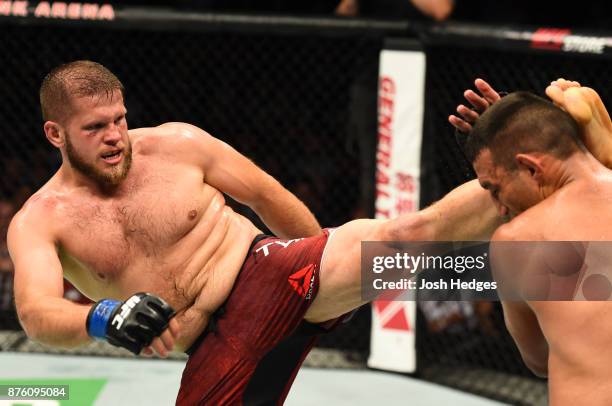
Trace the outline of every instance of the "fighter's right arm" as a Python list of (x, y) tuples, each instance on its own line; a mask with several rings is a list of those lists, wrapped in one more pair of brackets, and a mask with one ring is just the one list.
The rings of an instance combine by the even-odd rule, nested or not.
[(175, 312), (163, 299), (148, 293), (136, 293), (124, 302), (111, 299), (104, 299), (92, 306), (76, 304), (63, 298), (63, 271), (58, 255), (55, 237), (47, 220), (39, 208), (30, 206), (17, 214), (12, 221), (8, 233), (8, 244), (15, 271), (15, 281), (14, 286), (16, 306), (20, 321), (28, 337), (43, 344), (69, 348), (84, 344), (91, 340), (90, 336), (105, 340), (113, 345), (125, 348), (138, 355), (146, 346), (149, 354), (154, 350), (163, 357), (174, 347), (174, 340), (178, 333), (178, 325), (170, 323)]
[(513, 223), (506, 224), (498, 228), (491, 239), (491, 262), (493, 266), (493, 274), (498, 284), (499, 291), (503, 292), (502, 303), (505, 324), (515, 343), (527, 367), (537, 376), (546, 377), (548, 373), (549, 346), (536, 315), (528, 303), (521, 298), (525, 283), (535, 284), (538, 280), (533, 275), (527, 278), (523, 277), (523, 272), (530, 273), (534, 268), (529, 265), (533, 252), (517, 252), (520, 242), (514, 246), (507, 243), (513, 241), (533, 241), (535, 236), (530, 233), (527, 223), (515, 219)]
[(548, 359), (549, 349), (547, 341), (543, 334), (536, 315), (526, 302), (520, 301), (503, 301), (502, 305), (504, 313), (504, 318), (506, 327), (515, 341), (525, 365), (537, 376), (544, 378), (548, 376)]
[(75, 304), (63, 298), (63, 273), (57, 250), (55, 239), (49, 223), (42, 210), (36, 207), (29, 207), (19, 212), (12, 220), (8, 233), (8, 245), (15, 271), (14, 291), (17, 310), (21, 324), (29, 337), (44, 344), (65, 347), (75, 347), (91, 340), (86, 330), (86, 319), (91, 306)]

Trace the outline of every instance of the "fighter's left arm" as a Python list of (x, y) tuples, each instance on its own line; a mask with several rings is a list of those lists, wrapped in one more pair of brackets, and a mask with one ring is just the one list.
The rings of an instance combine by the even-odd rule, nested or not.
[(275, 179), (229, 145), (222, 141), (215, 138), (200, 128), (184, 123), (171, 123), (177, 130), (184, 154), (192, 159), (200, 165), (204, 171), (204, 179), (206, 183), (227, 194), (237, 201), (250, 207), (274, 234), (282, 238), (297, 238), (321, 234), (321, 229), (315, 217), (305, 205), (294, 195), (286, 189)]

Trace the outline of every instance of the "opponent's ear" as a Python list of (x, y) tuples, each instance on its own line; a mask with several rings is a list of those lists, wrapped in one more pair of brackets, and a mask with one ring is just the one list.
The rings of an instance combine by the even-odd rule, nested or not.
[(64, 140), (64, 136), (60, 126), (58, 123), (51, 121), (46, 121), (43, 128), (46, 136), (50, 143), (57, 148), (63, 147), (65, 142)]
[(537, 181), (541, 180), (542, 174), (542, 163), (540, 159), (531, 155), (527, 154), (518, 154), (514, 157), (519, 167), (528, 170), (532, 177)]

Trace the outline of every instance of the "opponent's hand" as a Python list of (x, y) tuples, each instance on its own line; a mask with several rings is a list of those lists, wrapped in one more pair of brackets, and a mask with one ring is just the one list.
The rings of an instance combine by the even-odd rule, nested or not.
[(102, 300), (94, 305), (89, 313), (86, 324), (89, 335), (95, 338), (104, 339), (113, 345), (125, 348), (135, 354), (139, 354), (146, 346), (149, 350), (154, 349), (158, 354), (165, 356), (172, 349), (178, 329), (176, 323), (171, 323), (171, 319), (175, 314), (174, 310), (162, 299), (154, 295), (146, 293), (137, 293), (129, 298), (124, 302), (108, 299)]
[(479, 94), (469, 88), (464, 92), (464, 96), (473, 108), (469, 108), (463, 104), (459, 105), (456, 110), (459, 116), (454, 115), (450, 115), (448, 119), (451, 125), (452, 125), (459, 131), (463, 133), (468, 133), (472, 130), (472, 126), (481, 114), (491, 105), (498, 101), (501, 97), (499, 93), (495, 90), (485, 81), (479, 78), (475, 80), (475, 86), (479, 93)]

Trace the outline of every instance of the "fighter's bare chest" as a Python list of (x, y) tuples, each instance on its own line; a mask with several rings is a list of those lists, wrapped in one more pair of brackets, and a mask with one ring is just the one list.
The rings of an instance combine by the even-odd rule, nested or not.
[(87, 197), (68, 205), (64, 216), (67, 220), (62, 244), (67, 252), (89, 268), (101, 273), (114, 273), (126, 268), (133, 263), (147, 258), (154, 259), (166, 253), (168, 248), (174, 245), (194, 228), (206, 207), (205, 199), (201, 192), (203, 187), (202, 180), (192, 176), (184, 175), (176, 179), (165, 176), (150, 175), (144, 178), (121, 197), (111, 198)]

